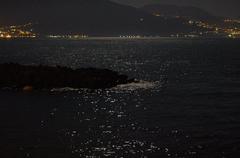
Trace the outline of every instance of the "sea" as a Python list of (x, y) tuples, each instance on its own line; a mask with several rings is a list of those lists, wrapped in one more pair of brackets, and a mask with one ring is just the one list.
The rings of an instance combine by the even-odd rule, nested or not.
[(234, 158), (240, 157), (240, 39), (195, 39), (173, 38), (139, 39), (122, 39), (100, 38), (98, 39), (63, 40), (34, 39), (30, 40), (0, 40), (0, 63), (17, 63), (27, 65), (67, 66), (75, 69), (85, 67), (106, 68), (127, 75), (131, 78), (136, 78), (139, 82), (119, 86), (102, 90), (75, 89), (71, 87), (27, 92), (18, 91), (4, 88), (0, 90), (0, 158), (99, 158), (104, 157), (127, 158)]

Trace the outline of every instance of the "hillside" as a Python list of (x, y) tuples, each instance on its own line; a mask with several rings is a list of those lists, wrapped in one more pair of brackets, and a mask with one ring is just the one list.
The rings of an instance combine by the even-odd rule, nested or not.
[(0, 6), (1, 13), (0, 16), (0, 25), (21, 24), (31, 22), (36, 23), (34, 30), (41, 34), (85, 34), (99, 36), (125, 35), (129, 34), (150, 35), (158, 35), (162, 36), (177, 33), (191, 32), (194, 28), (183, 23), (183, 21), (175, 19), (167, 19), (160, 17), (156, 17), (139, 9), (133, 7), (122, 5), (106, 0), (53, 0), (50, 2), (46, 0), (23, 0), (18, 3), (12, 3), (13, 0), (8, 0)]
[(151, 5), (147, 5), (141, 8), (144, 11), (151, 14), (158, 14), (160, 15), (173, 17), (178, 16), (184, 18), (196, 20), (206, 21), (211, 22), (217, 22), (221, 19), (220, 18), (212, 15), (206, 11), (202, 9), (196, 7), (188, 6), (180, 6), (172, 5), (158, 4), (155, 4)]

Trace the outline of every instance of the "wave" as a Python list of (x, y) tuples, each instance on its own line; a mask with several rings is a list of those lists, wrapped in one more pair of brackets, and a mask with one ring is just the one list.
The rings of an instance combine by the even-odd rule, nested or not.
[(156, 87), (157, 86), (159, 82), (152, 82), (140, 80), (141, 81), (126, 84), (122, 84), (112, 88), (114, 90), (126, 90), (131, 91), (141, 89), (152, 89)]
[(55, 88), (51, 89), (51, 92), (67, 92), (74, 91), (78, 91), (81, 89), (68, 87), (64, 87), (62, 88)]
[[(151, 89), (155, 88), (158, 84), (160, 82), (152, 82), (140, 80), (140, 81), (127, 84), (122, 84), (118, 85), (115, 87), (111, 88), (111, 90), (117, 90), (132, 91), (140, 89)], [(82, 88), (78, 89), (80, 88), (63, 87), (64, 88), (55, 88), (51, 89), (51, 92), (71, 92), (83, 90), (89, 90), (84, 88)]]

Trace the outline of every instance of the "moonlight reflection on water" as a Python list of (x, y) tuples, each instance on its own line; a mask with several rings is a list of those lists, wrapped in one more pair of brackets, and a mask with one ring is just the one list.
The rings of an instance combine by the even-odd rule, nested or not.
[(217, 39), (198, 39), (194, 40), (176, 39), (157, 39), (155, 40), (115, 40), (45, 41), (1, 41), (0, 63), (15, 62), (22, 64), (35, 64), (68, 66), (73, 68), (88, 67), (107, 68), (141, 80), (141, 82), (127, 85), (120, 85), (112, 89), (91, 91), (86, 89), (72, 89), (67, 87), (50, 91), (44, 91), (28, 93), (13, 92), (8, 90), (0, 90), (0, 96), (1, 105), (0, 109), (1, 133), (0, 155), (6, 157), (32, 157), (36, 158), (49, 157), (67, 158), (72, 157), (173, 157), (232, 157), (240, 152), (239, 135), (240, 129), (239, 122), (240, 118), (239, 99), (240, 88), (239, 83), (239, 40)]

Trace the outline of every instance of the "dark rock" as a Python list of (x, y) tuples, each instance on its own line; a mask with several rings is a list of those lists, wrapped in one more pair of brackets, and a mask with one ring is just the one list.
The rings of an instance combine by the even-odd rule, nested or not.
[(120, 84), (126, 84), (134, 81), (134, 79), (128, 79), (128, 76), (124, 75), (121, 75), (117, 72), (106, 69), (86, 68), (77, 69), (75, 70), (70, 68), (57, 66), (58, 67), (42, 66), (43, 65), (37, 66), (30, 66), (15, 64), (0, 64), (0, 88), (6, 87), (10, 87), (19, 89), (23, 89), (25, 87), (32, 87), (35, 89), (43, 89), (60, 88), (67, 87), (78, 88), (101, 89), (110, 88)]

